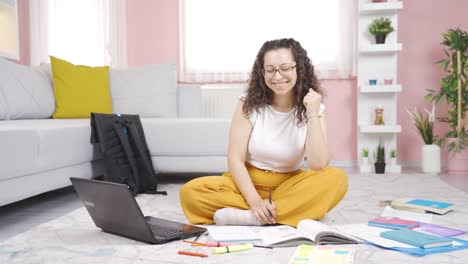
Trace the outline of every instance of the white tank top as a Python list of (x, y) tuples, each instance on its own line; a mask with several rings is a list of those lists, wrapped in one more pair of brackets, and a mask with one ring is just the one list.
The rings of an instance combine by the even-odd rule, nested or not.
[[(273, 109), (272, 105), (267, 105), (258, 112), (254, 109), (249, 118), (253, 128), (248, 145), (246, 161), (256, 167), (261, 169), (279, 172), (290, 172), (303, 168), (305, 157), (305, 146), (307, 131), (307, 125), (303, 124), (297, 125), (297, 120), (295, 116), (295, 108), (287, 112), (279, 112)], [(321, 104), (320, 109), (320, 113), (324, 112), (325, 106)]]

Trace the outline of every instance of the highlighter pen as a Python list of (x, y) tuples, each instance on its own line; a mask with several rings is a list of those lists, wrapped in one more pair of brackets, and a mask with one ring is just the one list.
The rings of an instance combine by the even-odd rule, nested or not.
[(217, 247), (215, 248), (215, 252), (216, 254), (220, 254), (234, 252), (242, 251), (252, 249), (254, 246), (251, 244), (243, 244), (241, 245), (233, 245), (229, 246)]
[(191, 241), (187, 240), (183, 240), (183, 242), (189, 243), (193, 245), (194, 246), (199, 246), (214, 247), (218, 247), (234, 245), (235, 244), (222, 242), (212, 241), (208, 241), (204, 243), (200, 242)]

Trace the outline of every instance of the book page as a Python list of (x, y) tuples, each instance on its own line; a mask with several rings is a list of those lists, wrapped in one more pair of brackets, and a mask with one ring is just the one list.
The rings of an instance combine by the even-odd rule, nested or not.
[(386, 206), (383, 211), (381, 215), (383, 217), (397, 217), (401, 219), (411, 220), (426, 223), (432, 223), (432, 214), (428, 214), (418, 213), (400, 210), (394, 209), (390, 206)]
[(299, 222), (297, 229), (305, 236), (312, 238), (317, 244), (337, 244), (356, 243), (360, 243), (355, 238), (350, 235), (348, 235), (332, 226), (327, 225), (317, 221), (310, 219), (306, 219)]
[(268, 227), (259, 231), (258, 233), (265, 245), (274, 246), (294, 246), (305, 243), (308, 244), (313, 244), (313, 240), (310, 238), (304, 236), (296, 229), (290, 226), (284, 225)]
[(209, 235), (214, 241), (221, 242), (234, 242), (239, 243), (243, 242), (248, 243), (261, 241), (261, 237), (247, 226), (209, 226), (207, 227)]
[(366, 224), (345, 224), (343, 225), (337, 226), (339, 229), (344, 230), (349, 233), (355, 236), (382, 247), (390, 248), (395, 247), (412, 248), (416, 248), (416, 247), (406, 244), (385, 238), (381, 237), (380, 234), (381, 232), (388, 231), (389, 229), (370, 226)]

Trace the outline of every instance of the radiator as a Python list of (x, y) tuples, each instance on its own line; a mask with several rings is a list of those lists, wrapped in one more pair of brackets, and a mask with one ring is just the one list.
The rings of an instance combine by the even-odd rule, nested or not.
[(213, 118), (231, 118), (237, 104), (238, 99), (240, 95), (244, 92), (246, 88), (246, 84), (208, 84), (201, 86), (202, 102), (202, 117)]

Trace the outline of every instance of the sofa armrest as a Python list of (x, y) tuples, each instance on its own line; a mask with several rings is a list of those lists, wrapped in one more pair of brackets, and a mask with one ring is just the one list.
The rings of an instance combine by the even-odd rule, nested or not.
[(200, 85), (196, 85), (192, 84), (191, 85), (183, 84), (178, 84), (177, 87), (177, 109), (179, 118), (190, 118), (201, 117), (202, 107), (202, 102), (201, 89)]

